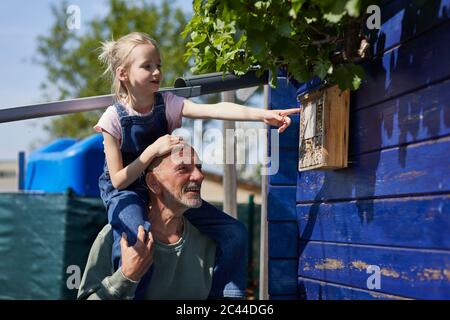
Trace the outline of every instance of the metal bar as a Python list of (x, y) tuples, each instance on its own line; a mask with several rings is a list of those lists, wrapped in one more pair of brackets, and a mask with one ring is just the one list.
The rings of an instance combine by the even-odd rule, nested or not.
[[(53, 102), (29, 105), (10, 108), (0, 110), (0, 123), (43, 117), (89, 111), (105, 108), (113, 103), (113, 95), (105, 95), (73, 99)], [(194, 87), (174, 88), (163, 88), (158, 92), (172, 92), (178, 96), (189, 97), (200, 96), (201, 90), (200, 86), (192, 86)]]
[(251, 70), (241, 76), (237, 76), (232, 74), (219, 72), (217, 73), (212, 73), (187, 77), (180, 77), (175, 80), (174, 87), (180, 87), (201, 86), (201, 95), (229, 91), (250, 87), (257, 86), (268, 83), (268, 71), (264, 71), (261, 76), (256, 76), (256, 70)]
[[(260, 236), (260, 265), (259, 288), (259, 300), (268, 300), (269, 297), (268, 292), (268, 225), (267, 218), (268, 176), (266, 175), (262, 175), (261, 194), (262, 203), (261, 204), (261, 213)], [(264, 100), (265, 108), (268, 109), (268, 96), (269, 90), (267, 84), (264, 87)], [(263, 145), (265, 149), (264, 152), (265, 161), (264, 162), (267, 167), (268, 147), (268, 143), (266, 140)]]

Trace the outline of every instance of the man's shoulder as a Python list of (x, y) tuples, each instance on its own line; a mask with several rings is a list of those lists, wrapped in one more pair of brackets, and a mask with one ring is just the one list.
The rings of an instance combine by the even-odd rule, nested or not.
[(113, 237), (112, 231), (112, 227), (110, 224), (106, 224), (98, 234), (97, 237), (96, 241), (107, 242), (108, 242), (112, 241)]
[(202, 205), (198, 208), (191, 208), (186, 211), (185, 215), (190, 221), (194, 225), (198, 224), (204, 225), (208, 218), (215, 220), (219, 219), (223, 223), (232, 223), (236, 222), (236, 219), (232, 217), (223, 211), (211, 204), (204, 200), (202, 200)]

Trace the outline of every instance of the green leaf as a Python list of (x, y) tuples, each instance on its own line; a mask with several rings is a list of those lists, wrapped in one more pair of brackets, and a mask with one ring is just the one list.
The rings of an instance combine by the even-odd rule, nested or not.
[(356, 90), (360, 87), (361, 81), (363, 78), (365, 73), (363, 68), (360, 66), (352, 64), (344, 64), (346, 65), (341, 65), (336, 68), (334, 74), (334, 78), (336, 83), (338, 84), (340, 89), (343, 90), (349, 89), (352, 90)]
[(293, 30), (289, 21), (287, 20), (288, 21), (284, 21), (280, 24), (279, 25), (278, 30), (278, 34), (282, 36), (283, 37), (289, 37), (291, 33)]
[(357, 17), (361, 14), (360, 13), (361, 0), (348, 0), (345, 7), (349, 15), (353, 17)]
[(322, 79), (324, 79), (327, 75), (329, 72), (331, 67), (331, 71), (332, 69), (332, 65), (330, 61), (328, 60), (325, 60), (319, 59), (314, 67), (314, 73), (320, 77)]

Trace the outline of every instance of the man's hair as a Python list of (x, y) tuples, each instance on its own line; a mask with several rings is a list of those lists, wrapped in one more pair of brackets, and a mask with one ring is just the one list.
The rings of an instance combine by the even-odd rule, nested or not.
[[(169, 156), (172, 156), (172, 154), (164, 154), (166, 155), (159, 156), (153, 159), (149, 165), (145, 170), (145, 174), (149, 173), (147, 172), (152, 172), (155, 168), (159, 166), (159, 165), (163, 160), (165, 158)], [(190, 144), (184, 143), (183, 149), (190, 148), (195, 154), (195, 150)]]
[(152, 172), (162, 161), (165, 157), (165, 155), (161, 156), (159, 156), (153, 159), (149, 165), (145, 170), (145, 174), (149, 173), (147, 172)]

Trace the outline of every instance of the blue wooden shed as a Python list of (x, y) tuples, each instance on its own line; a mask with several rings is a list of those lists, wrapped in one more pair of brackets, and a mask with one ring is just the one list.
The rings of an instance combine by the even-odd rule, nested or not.
[[(450, 299), (450, 0), (416, 1), (397, 0), (383, 2), (381, 9), (382, 26), (372, 46), (374, 58), (365, 64), (366, 77), (361, 88), (350, 96), (349, 167), (345, 169), (298, 171), (299, 119), (295, 117), (293, 125), (279, 138), (280, 166), (278, 173), (268, 177), (267, 219), (268, 223), (268, 295), (273, 299)], [(312, 84), (299, 84), (289, 80), (280, 72), (277, 87), (269, 90), (269, 108), (287, 108), (298, 105), (297, 96), (311, 89)], [(379, 283), (373, 282), (376, 275)]]

